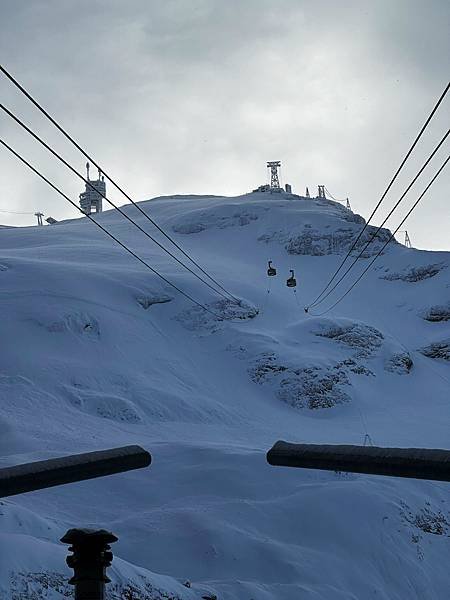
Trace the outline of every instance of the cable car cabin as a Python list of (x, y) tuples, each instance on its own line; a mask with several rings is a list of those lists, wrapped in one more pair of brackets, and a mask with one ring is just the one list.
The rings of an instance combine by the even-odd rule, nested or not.
[(286, 283), (287, 287), (294, 288), (296, 287), (296, 280), (294, 276), (294, 270), (290, 270), (291, 276), (287, 279)]
[(268, 265), (267, 274), (269, 277), (274, 276), (276, 276), (276, 270), (273, 266), (272, 268), (272, 261), (268, 261)]

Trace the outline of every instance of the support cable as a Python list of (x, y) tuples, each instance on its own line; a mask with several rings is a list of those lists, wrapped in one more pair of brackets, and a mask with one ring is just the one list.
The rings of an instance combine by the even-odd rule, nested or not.
[[(148, 238), (156, 244), (165, 252), (184, 268), (192, 274), (203, 283), (216, 293), (229, 300), (223, 293), (212, 286), (188, 266), (179, 259), (178, 257), (168, 250), (158, 241), (145, 230), (135, 221), (130, 217), (119, 207), (102, 193), (93, 186), (91, 182), (82, 175), (59, 154), (51, 147), (12, 112), (2, 104), (0, 102), (0, 108), (35, 139), (72, 172), (94, 191), (95, 191), (124, 217), (144, 234)], [(81, 212), (87, 216), (82, 210)]]
[(343, 202), (344, 202), (348, 199), (336, 199), (329, 191), (326, 187), (324, 188), (326, 193), (333, 201), (342, 203)]
[(0, 70), (28, 99), (82, 154), (89, 161), (95, 166), (118, 191), (124, 195), (126, 199), (134, 205), (145, 218), (151, 222), (158, 230), (168, 240), (196, 267), (224, 292), (232, 298), (235, 302), (239, 303), (239, 300), (232, 294), (205, 270), (170, 236), (130, 197), (112, 178), (75, 140), (41, 105), (0, 63)]
[(439, 98), (431, 112), (399, 166), (372, 212), (369, 218), (360, 232), (352, 244), (345, 257), (340, 264), (338, 268), (322, 291), (311, 304), (312, 306), (319, 300), (329, 287), (343, 267), (348, 258), (371, 221), (376, 212), (385, 198), (399, 174), (427, 127), (447, 93), (450, 87), (450, 81)]
[(107, 235), (111, 238), (147, 268), (161, 279), (185, 297), (191, 302), (200, 307), (220, 320), (224, 320), (224, 318), (212, 311), (185, 292), (161, 274), (133, 251), (93, 218), (91, 215), (86, 215), (78, 205), (74, 202), (54, 184), (17, 152), (3, 140), (0, 137), (0, 143), (7, 149), (17, 158), (51, 187), (60, 195), (98, 227)]
[(33, 212), (24, 212), (14, 211), (4, 210), (0, 210), (0, 213), (8, 214), (25, 215), (35, 215), (35, 213)]
[(450, 128), (440, 141), (426, 161), (424, 162), (422, 166), (388, 214), (380, 225), (367, 241), (353, 261), (347, 269), (321, 299), (310, 305), (306, 308), (313, 308), (323, 302), (338, 286), (358, 261), (364, 254), (368, 247), (375, 239), (380, 231), (406, 196), (409, 191), (434, 157), (444, 142), (450, 134)]
[(400, 223), (396, 229), (371, 261), (366, 267), (347, 291), (330, 307), (320, 313), (309, 313), (313, 316), (321, 316), (329, 312), (347, 296), (359, 282), (381, 254), (410, 215), (417, 206), (423, 197), (446, 166), (450, 159), (450, 154), (446, 159), (424, 190), (417, 199)]

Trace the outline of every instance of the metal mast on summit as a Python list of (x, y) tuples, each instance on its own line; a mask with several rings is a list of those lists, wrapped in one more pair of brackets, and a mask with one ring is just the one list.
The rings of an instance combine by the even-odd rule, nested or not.
[(37, 217), (37, 220), (38, 226), (42, 226), (43, 224), (42, 216), (43, 218), (44, 214), (41, 212), (39, 211), (33, 214)]
[(267, 161), (267, 166), (270, 170), (270, 187), (279, 189), (280, 188), (280, 184), (278, 172), (278, 168), (281, 167), (281, 161), (269, 161), (268, 163)]

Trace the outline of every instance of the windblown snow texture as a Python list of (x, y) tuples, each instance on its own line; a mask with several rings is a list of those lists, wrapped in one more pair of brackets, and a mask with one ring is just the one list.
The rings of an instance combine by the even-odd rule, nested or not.
[[(0, 598), (62, 599), (68, 596), (66, 550), (57, 540), (71, 527), (87, 526), (111, 529), (117, 536), (108, 598), (199, 600), (216, 594), (219, 600), (407, 600), (446, 600), (450, 586), (450, 492), (448, 485), (432, 482), (268, 467), (265, 453), (278, 438), (300, 443), (361, 444), (368, 440), (379, 446), (449, 448), (450, 325), (448, 307), (450, 288), (450, 253), (417, 251), (392, 242), (354, 291), (322, 319), (305, 313), (302, 307), (319, 294), (360, 230), (364, 219), (334, 202), (281, 194), (254, 193), (234, 198), (210, 196), (163, 197), (140, 205), (241, 301), (233, 306), (183, 270), (113, 210), (94, 217), (163, 274), (215, 313), (205, 313), (140, 265), (85, 218), (52, 226), (0, 230), (0, 430), (1, 466), (136, 443), (152, 452), (151, 468), (4, 499), (0, 505)], [(267, 261), (271, 259), (278, 272), (268, 293)], [(364, 256), (370, 257), (389, 235), (384, 229)], [(151, 227), (132, 206), (124, 209), (145, 228)], [(285, 285), (292, 268), (298, 283), (296, 295)], [(358, 274), (371, 258), (361, 258), (353, 271)], [(333, 294), (319, 308), (324, 309), (338, 297)]]

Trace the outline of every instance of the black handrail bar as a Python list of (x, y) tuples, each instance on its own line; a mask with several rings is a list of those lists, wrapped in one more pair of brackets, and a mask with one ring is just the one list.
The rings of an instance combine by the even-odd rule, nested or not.
[(67, 456), (9, 467), (0, 469), (0, 497), (5, 497), (38, 490), (55, 486), (67, 484), (146, 467), (151, 464), (151, 454), (138, 445), (131, 445), (122, 447)]
[(279, 466), (338, 471), (441, 481), (450, 482), (450, 451), (442, 449), (410, 448), (388, 448), (368, 446), (340, 445), (295, 444), (282, 441), (277, 441), (267, 454), (267, 460), (270, 465)]

